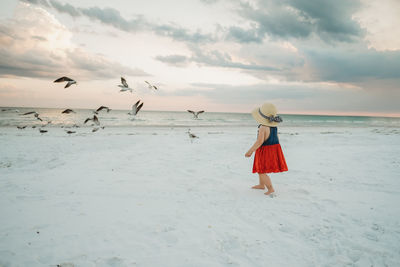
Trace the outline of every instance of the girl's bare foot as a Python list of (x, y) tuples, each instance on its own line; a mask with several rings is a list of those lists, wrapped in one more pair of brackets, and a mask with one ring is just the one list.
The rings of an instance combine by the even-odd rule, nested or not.
[(251, 187), (254, 189), (265, 189), (265, 185), (261, 184), (257, 185)]
[(268, 191), (263, 194), (268, 195), (270, 195), (274, 193), (275, 192), (273, 187), (271, 186), (267, 186)]

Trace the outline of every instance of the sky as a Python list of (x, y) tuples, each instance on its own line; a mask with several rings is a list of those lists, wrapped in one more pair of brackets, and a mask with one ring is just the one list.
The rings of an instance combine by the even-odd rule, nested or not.
[[(182, 111), (189, 109), (219, 112), (248, 112), (266, 102), (274, 103), (282, 114), (374, 115), (379, 116), (400, 116), (400, 15), (400, 1), (396, 0), (197, 0), (96, 1), (80, 0), (1, 0), (0, 5), (0, 106), (75, 108), (96, 108), (103, 104), (113, 109), (129, 109), (139, 98), (145, 103), (142, 110), (169, 110)], [(53, 81), (62, 76), (67, 76), (77, 80), (77, 84), (67, 88)], [(135, 92), (119, 92), (120, 76), (125, 78)], [(145, 80), (158, 86), (158, 91), (148, 89)]]

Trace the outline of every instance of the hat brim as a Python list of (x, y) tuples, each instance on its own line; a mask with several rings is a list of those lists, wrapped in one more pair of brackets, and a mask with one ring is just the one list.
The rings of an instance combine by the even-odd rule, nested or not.
[(278, 122), (271, 122), (267, 119), (266, 119), (259, 114), (259, 108), (255, 108), (251, 113), (252, 117), (260, 124), (268, 126), (274, 127), (278, 126)]

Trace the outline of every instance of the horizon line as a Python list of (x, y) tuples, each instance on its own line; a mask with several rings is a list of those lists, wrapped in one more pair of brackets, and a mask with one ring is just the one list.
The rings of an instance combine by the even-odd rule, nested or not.
[[(288, 112), (278, 112), (278, 114), (287, 115), (293, 115), (316, 116), (340, 116), (344, 117), (348, 116), (353, 117), (374, 117), (395, 118), (400, 118), (400, 113), (390, 113), (386, 114), (369, 112), (341, 112), (343, 113), (324, 111), (303, 111), (295, 112), (292, 111)], [(64, 109), (60, 107), (43, 107), (35, 106), (37, 107), (27, 106), (0, 106), (0, 108), (34, 108), (57, 109)], [(218, 113), (225, 113), (246, 114), (251, 114), (251, 112), (245, 112), (223, 111), (207, 111), (205, 112)], [(184, 112), (187, 110), (143, 110), (141, 111), (160, 112)], [(89, 110), (93, 108), (69, 107), (72, 109), (85, 109)], [(131, 110), (129, 109), (110, 109), (113, 110)]]

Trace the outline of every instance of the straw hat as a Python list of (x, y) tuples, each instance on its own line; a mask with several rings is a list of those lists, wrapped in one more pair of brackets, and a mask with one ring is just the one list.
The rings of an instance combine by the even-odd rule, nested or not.
[(274, 127), (275, 127), (283, 120), (278, 116), (277, 115), (277, 110), (275, 106), (273, 104), (269, 103), (265, 103), (260, 107), (258, 107), (253, 110), (251, 114), (252, 114), (253, 118), (259, 123), (263, 125)]

